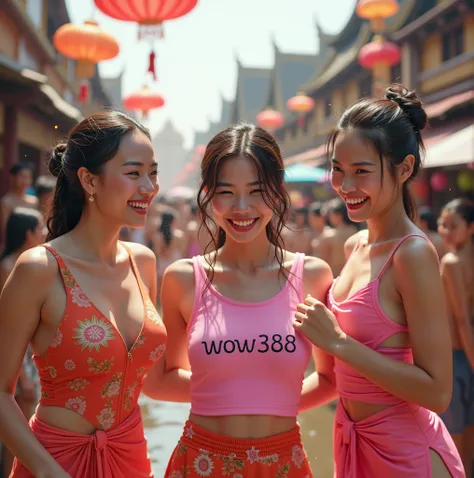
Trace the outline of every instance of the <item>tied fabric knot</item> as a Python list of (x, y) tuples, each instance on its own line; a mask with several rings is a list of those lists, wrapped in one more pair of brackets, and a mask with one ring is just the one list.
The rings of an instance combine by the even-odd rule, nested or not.
[(101, 430), (96, 430), (96, 431), (93, 436), (94, 444), (96, 451), (100, 451), (104, 450), (107, 445), (107, 435), (105, 431)]
[(353, 421), (349, 420), (346, 420), (342, 425), (342, 435), (344, 444), (349, 445), (355, 441), (355, 426)]

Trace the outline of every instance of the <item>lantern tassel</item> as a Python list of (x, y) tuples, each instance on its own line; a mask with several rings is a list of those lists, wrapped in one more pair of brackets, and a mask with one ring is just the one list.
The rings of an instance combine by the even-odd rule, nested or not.
[(298, 117), (298, 126), (299, 128), (303, 128), (305, 123), (305, 118), (304, 113), (300, 113)]
[(78, 100), (81, 103), (85, 103), (88, 101), (89, 95), (89, 85), (88, 81), (82, 81), (79, 87), (79, 91)]
[(155, 82), (157, 79), (156, 71), (155, 66), (155, 58), (156, 56), (153, 50), (150, 52), (149, 59), (149, 63), (148, 72), (152, 74)]

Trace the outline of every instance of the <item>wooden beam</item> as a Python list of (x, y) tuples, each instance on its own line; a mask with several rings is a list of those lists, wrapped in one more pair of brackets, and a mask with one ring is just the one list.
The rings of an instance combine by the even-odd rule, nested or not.
[(24, 106), (34, 102), (39, 98), (39, 92), (32, 90), (25, 91), (20, 91), (10, 92), (0, 91), (0, 103), (3, 103), (9, 105)]

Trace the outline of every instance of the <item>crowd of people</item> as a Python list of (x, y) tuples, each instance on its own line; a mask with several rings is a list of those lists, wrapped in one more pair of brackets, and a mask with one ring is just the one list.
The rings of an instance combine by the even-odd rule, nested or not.
[(3, 474), (15, 478), (124, 478), (153, 476), (138, 403), (141, 391), (153, 399), (191, 403), (190, 414), (164, 477), (299, 478), (318, 476), (306, 456), (297, 421), (298, 412), (338, 400), (333, 430), (335, 478), (414, 477), (471, 477), (474, 454), (474, 203), (462, 198), (452, 200), (436, 215), (426, 207), (417, 211), (409, 186), (421, 168), (426, 114), (416, 94), (399, 85), (391, 85), (384, 99), (362, 99), (346, 110), (328, 141), (332, 186), (338, 198), (293, 209), (284, 184), (284, 163), (276, 140), (263, 129), (247, 123), (232, 125), (209, 142), (201, 164), (201, 182), (195, 198), (160, 195), (157, 162), (147, 129), (120, 111), (95, 114), (77, 125), (66, 140), (55, 147), (49, 164), (50, 175), (39, 177), (32, 192), (32, 170), (24, 163), (11, 169), (11, 190), (2, 198), (0, 211), (3, 251), (0, 261), (0, 428)]

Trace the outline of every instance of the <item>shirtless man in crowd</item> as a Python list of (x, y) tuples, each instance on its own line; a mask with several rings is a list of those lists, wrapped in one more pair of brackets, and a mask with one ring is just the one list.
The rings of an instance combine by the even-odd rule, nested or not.
[(285, 245), (285, 249), (294, 253), (299, 252), (309, 255), (311, 254), (311, 243), (313, 235), (308, 226), (308, 208), (303, 207), (293, 210), (293, 220), (289, 222), (288, 226), (284, 228), (282, 235)]
[(357, 228), (348, 218), (346, 206), (341, 199), (337, 198), (330, 201), (326, 204), (326, 213), (331, 227), (323, 230), (318, 241), (314, 242), (312, 254), (326, 261), (330, 266), (335, 277), (339, 275), (346, 261), (345, 250), (345, 244), (347, 240), (357, 232)]

